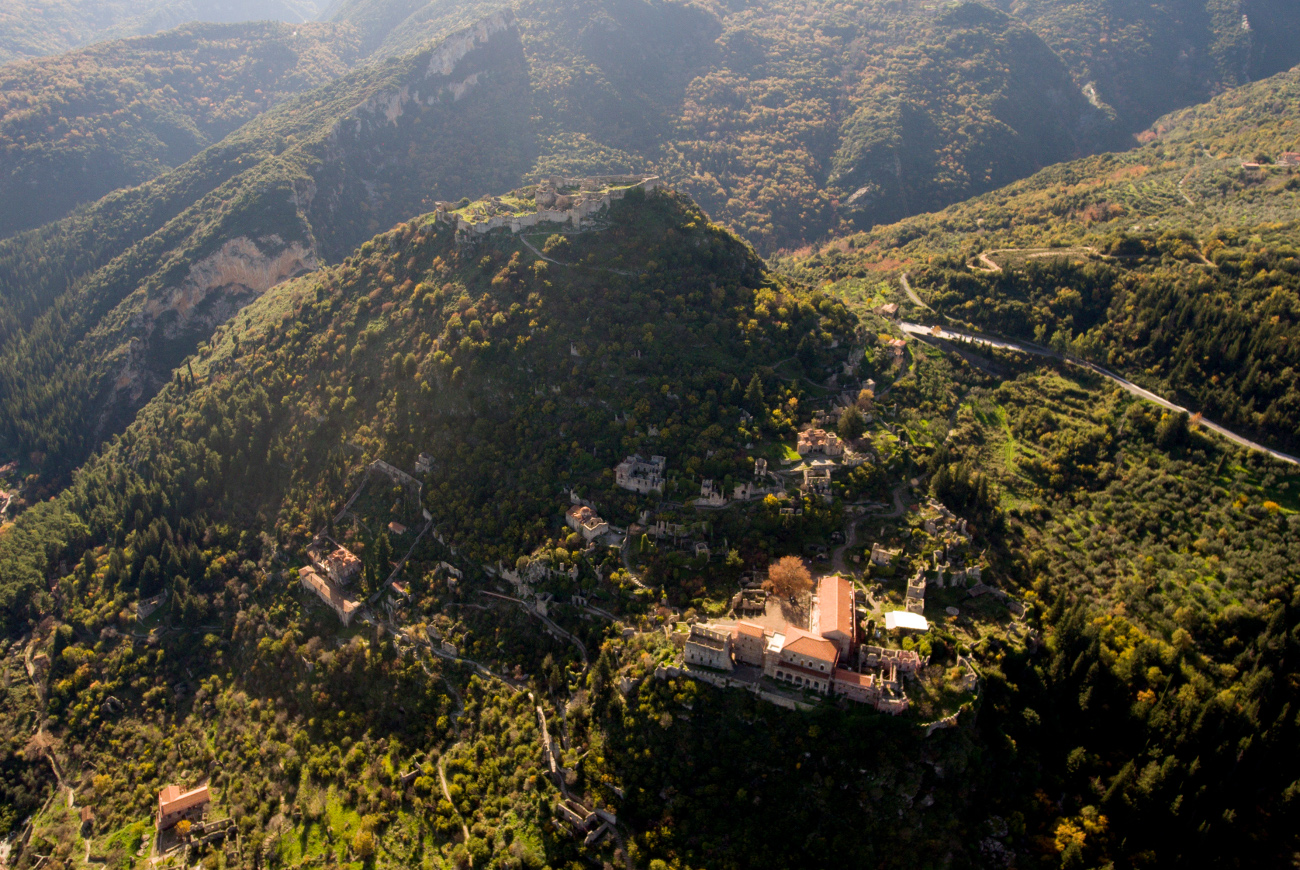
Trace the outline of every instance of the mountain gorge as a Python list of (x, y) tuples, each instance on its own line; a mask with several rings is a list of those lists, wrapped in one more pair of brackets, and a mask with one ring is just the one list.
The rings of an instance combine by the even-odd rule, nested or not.
[[(194, 90), (168, 97), (142, 78), (137, 103), (121, 87), (107, 94), (83, 88), (90, 106), (35, 96), (12, 99), (6, 116), (10, 194), (33, 207), (13, 211), (11, 232), (59, 213), (84, 196), (157, 173), (247, 116), (249, 123), (184, 163), (134, 189), (124, 189), (0, 246), (4, 355), (19, 362), (0, 386), (0, 404), (11, 410), (0, 436), (25, 455), (48, 455), (60, 469), (121, 425), (202, 335), (273, 281), (339, 257), (360, 240), (441, 200), (509, 188), (533, 177), (631, 170), (660, 173), (765, 252), (946, 205), (1059, 160), (1115, 146), (1132, 119), (1083, 94), (1078, 69), (1063, 63), (1030, 28), (1004, 13), (971, 3), (938, 15), (897, 5), (867, 6), (849, 13), (827, 4), (793, 12), (777, 5), (733, 10), (638, 0), (565, 0), (493, 15), (465, 32), (509, 31), (444, 74), (451, 77), (432, 107), (422, 68), (463, 35), (395, 60), (377, 57), (435, 35), (481, 7), (348, 2), (333, 9), (336, 31), (276, 36), (288, 42), (317, 39), (281, 56), (266, 82), (259, 63), (194, 77)], [(180, 30), (156, 43), (114, 43), (72, 57), (85, 69), (101, 63), (123, 75), (171, 44), (177, 64), (216, 63), (236, 45)], [(245, 257), (251, 244), (279, 267), (252, 269), (263, 278), (215, 296), (185, 272), (238, 240)], [(53, 94), (67, 59), (11, 68), (14, 83)], [(155, 341), (154, 303), (120, 303), (179, 291), (182, 303)], [(370, 51), (371, 61), (347, 76), (271, 107), (291, 92), (337, 73)], [(69, 352), (43, 360), (51, 341)], [(218, 276), (213, 260), (195, 274)], [(96, 422), (69, 433), (72, 419)]]
[(1162, 394), (1179, 397), (1214, 420), (1241, 429), (1285, 450), (1300, 448), (1300, 383), (1296, 382), (1300, 294), (1296, 240), (1300, 174), (1294, 156), (1300, 130), (1293, 108), (1300, 99), (1300, 68), (1229, 92), (1206, 104), (1166, 115), (1140, 137), (1148, 144), (1126, 152), (1102, 155), (1056, 166), (1000, 190), (938, 212), (842, 239), (806, 258), (789, 260), (791, 270), (809, 280), (842, 282), (843, 293), (873, 296), (880, 279), (905, 271), (926, 300), (955, 323), (1051, 345), (1122, 372)]
[(1294, 8), (1284, 0), (1248, 0), (1244, 2), (1213, 1), (1192, 3), (1077, 0), (1011, 0), (995, 4), (1022, 20), (1045, 40), (1071, 69), (1076, 81), (1100, 103), (1113, 108), (1126, 132), (1137, 132), (1166, 112), (1209, 99), (1224, 88), (1247, 84), (1300, 64), (1300, 45)]
[[(115, 430), (209, 331), (266, 288), (323, 260), (332, 261), (373, 232), (432, 206), (434, 200), (509, 185), (529, 162), (528, 122), (518, 114), (527, 85), (517, 33), (508, 18), (499, 16), (435, 48), (395, 62), (368, 67), (300, 99), (287, 102), (181, 166), (141, 186), (116, 193), (59, 222), (0, 243), (0, 286), (5, 288), (3, 353), (12, 363), (0, 386), (7, 413), (4, 436), (59, 463), (82, 456), (100, 437)], [(473, 168), (464, 164), (465, 148), (482, 158)]]
[[(1222, 89), (1282, 71), (1300, 61), (1289, 35), (1300, 23), (1293, 9), (1272, 0), (1243, 5), (1207, 0), (1190, 3), (1003, 3), (1000, 12), (979, 3), (941, 10), (909, 3), (807, 4), (796, 10), (777, 2), (731, 5), (570, 1), (562, 3), (522, 3), (516, 7), (528, 58), (542, 148), (535, 172), (615, 172), (650, 169), (667, 176), (765, 252), (800, 245), (841, 229), (862, 228), (944, 206), (1024, 176), (1029, 169), (1129, 144), (1132, 135), (1169, 110), (1207, 99)], [(333, 19), (355, 25), (378, 57), (410, 50), (493, 5), (356, 0), (336, 7)]]

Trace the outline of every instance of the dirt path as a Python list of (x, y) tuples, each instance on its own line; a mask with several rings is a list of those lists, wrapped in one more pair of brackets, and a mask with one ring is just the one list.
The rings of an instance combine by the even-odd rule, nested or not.
[(630, 539), (625, 538), (624, 544), (621, 550), (621, 559), (623, 567), (629, 578), (635, 586), (641, 589), (647, 589), (640, 576), (635, 570), (632, 565), (630, 551), (631, 543)]
[[(932, 332), (934, 328), (912, 323), (903, 323), (899, 326), (909, 334), (951, 341), (959, 341), (1001, 349), (1007, 349), (1058, 360), (1089, 370), (1113, 382), (1132, 395), (1139, 397), (1172, 411), (1192, 415), (1192, 411), (1139, 386), (1117, 374), (1090, 362), (1067, 356), (1050, 349), (1028, 343), (1020, 343), (943, 328), (937, 336)], [(1262, 453), (1289, 464), (1300, 465), (1300, 458), (1275, 450), (1238, 434), (1202, 417), (1199, 424), (1238, 445)]]
[(902, 272), (900, 275), (900, 281), (901, 285), (909, 299), (916, 305), (927, 310), (932, 310), (915, 292), (910, 283), (908, 272)]
[(846, 535), (845, 543), (833, 551), (831, 561), (831, 565), (833, 572), (841, 574), (847, 573), (847, 568), (844, 561), (845, 552), (851, 547), (856, 545), (858, 523), (856, 520), (850, 523)]
[[(453, 807), (461, 821), (463, 835), (466, 845), (470, 837), (470, 832), (468, 827), (451, 797), (444, 770), (445, 753), (440, 755), (437, 768), (441, 787), (444, 796)], [(473, 867), (472, 856), (469, 857), (470, 866)]]

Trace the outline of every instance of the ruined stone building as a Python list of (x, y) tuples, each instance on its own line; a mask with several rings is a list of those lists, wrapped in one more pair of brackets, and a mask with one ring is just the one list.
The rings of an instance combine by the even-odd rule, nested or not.
[(917, 574), (909, 580), (906, 595), (906, 610), (911, 613), (924, 614), (924, 606), (926, 585), (926, 579), (924, 569), (918, 569)]
[(720, 670), (729, 671), (733, 670), (732, 655), (732, 637), (729, 630), (704, 624), (697, 624), (692, 626), (685, 645), (684, 658), (687, 664), (704, 666)]
[(724, 507), (727, 503), (727, 499), (721, 486), (717, 486), (712, 479), (704, 479), (701, 485), (700, 496), (694, 503), (697, 507)]
[(637, 454), (628, 457), (615, 468), (615, 483), (621, 488), (646, 495), (651, 492), (662, 493), (664, 484), (666, 467), (666, 458), (662, 456), (653, 456), (647, 461)]
[(832, 501), (831, 478), (831, 473), (829, 469), (806, 468), (803, 472), (803, 482), (800, 488), (803, 495), (812, 498), (820, 498), (828, 504)]
[(873, 543), (870, 559), (871, 564), (880, 567), (886, 567), (890, 565), (893, 559), (899, 555), (899, 551), (892, 551), (883, 547), (878, 543)]

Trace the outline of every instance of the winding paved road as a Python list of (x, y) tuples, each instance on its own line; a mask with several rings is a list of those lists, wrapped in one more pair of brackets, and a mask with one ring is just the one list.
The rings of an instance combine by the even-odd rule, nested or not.
[[(903, 321), (900, 326), (904, 332), (916, 336), (963, 342), (1001, 349), (1006, 349), (1064, 361), (1070, 364), (1087, 369), (1115, 383), (1128, 392), (1171, 411), (1186, 413), (1190, 416), (1193, 412), (1137, 385), (1115, 373), (1089, 362), (1061, 354), (1053, 350), (1029, 343), (1018, 343), (962, 331), (932, 327)], [(1200, 425), (1243, 447), (1266, 454), (1278, 460), (1295, 465), (1300, 465), (1300, 458), (1273, 449), (1244, 437), (1201, 417)]]

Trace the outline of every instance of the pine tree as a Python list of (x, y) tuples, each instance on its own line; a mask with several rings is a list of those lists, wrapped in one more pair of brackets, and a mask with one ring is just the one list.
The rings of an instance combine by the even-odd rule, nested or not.
[(755, 415), (761, 415), (766, 409), (762, 381), (756, 372), (751, 379), (745, 391), (744, 400), (746, 408)]
[(391, 543), (387, 534), (381, 534), (376, 543), (375, 552), (375, 559), (376, 576), (380, 583), (391, 569), (392, 555)]

